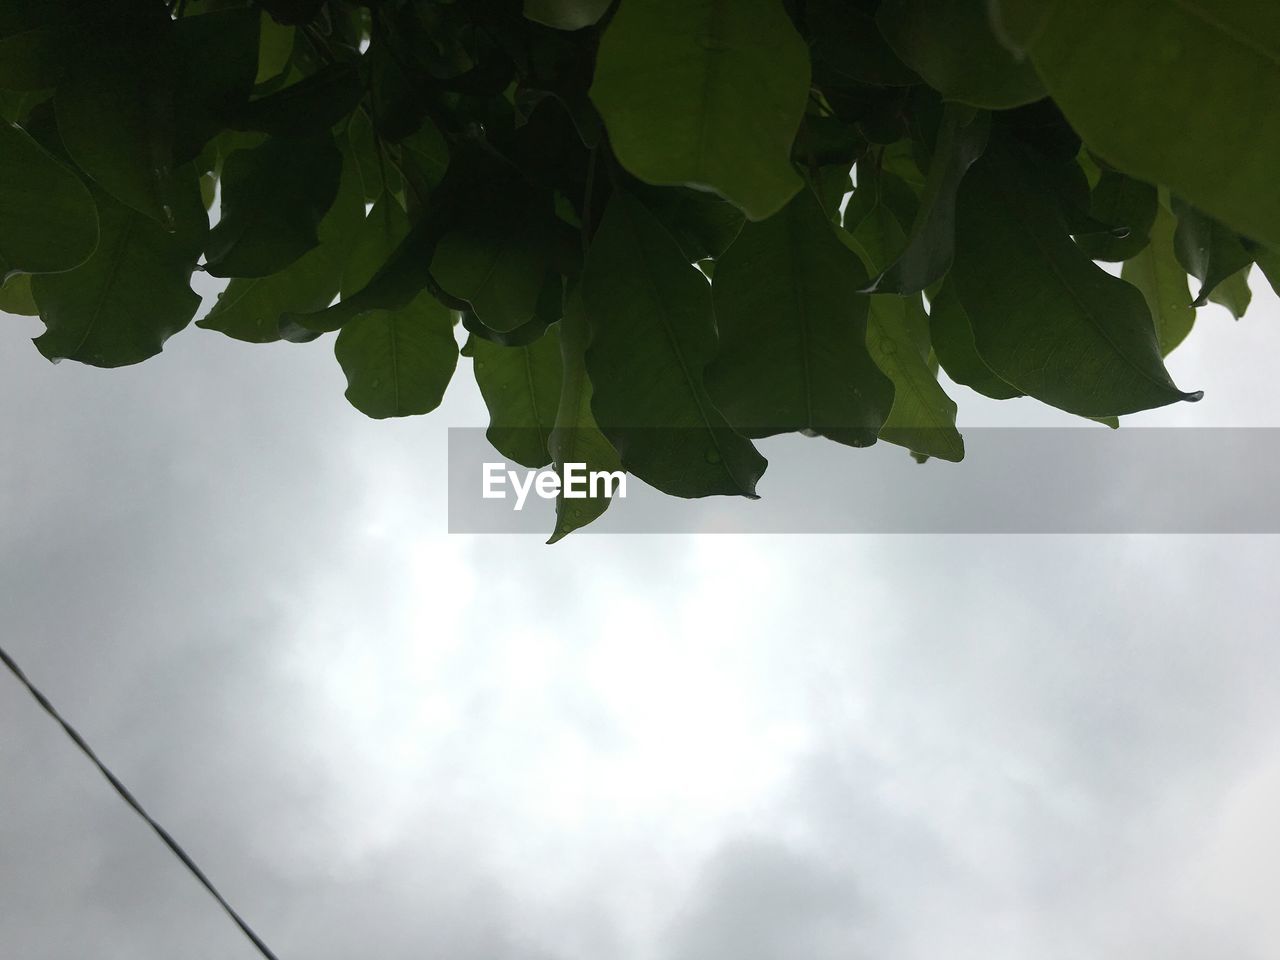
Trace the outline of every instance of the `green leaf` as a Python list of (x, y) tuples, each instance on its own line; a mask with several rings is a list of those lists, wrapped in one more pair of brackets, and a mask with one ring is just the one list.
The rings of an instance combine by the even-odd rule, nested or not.
[(1238, 320), (1245, 315), (1252, 300), (1252, 292), (1249, 285), (1249, 276), (1252, 268), (1250, 264), (1228, 278), (1216, 287), (1210, 297), (1211, 301), (1225, 307)]
[(1057, 3), (1030, 51), (1034, 64), (1052, 96), (1091, 149), (1121, 171), (1151, 183), (1161, 184), (1238, 232), (1271, 245), (1280, 245), (1280, 192), (1274, 189), (1275, 159), (1280, 153), (1280, 70), (1280, 5), (1256, 0), (1187, 0), (1157, 3), (1150, 0), (1073, 0)]
[(296, 27), (279, 24), (263, 11), (260, 16), (260, 39), (255, 84), (259, 84), (276, 78), (286, 70), (292, 56), (296, 35)]
[(977, 352), (970, 318), (963, 305), (954, 294), (951, 283), (944, 285), (938, 296), (930, 304), (930, 329), (932, 346), (941, 367), (954, 382), (968, 387), (990, 398), (1000, 400), (1023, 396), (1022, 392), (997, 376)]
[(712, 194), (681, 188), (646, 188), (636, 193), (648, 209), (672, 235), (690, 263), (719, 257), (730, 246), (741, 231), (745, 218), (738, 208)]
[(470, 217), (441, 236), (430, 266), (435, 279), (446, 292), (470, 303), (479, 320), (492, 330), (507, 333), (529, 322), (534, 316), (547, 267), (553, 206), (550, 191), (536, 190), (512, 177), (492, 183)]
[(343, 298), (350, 297), (367, 286), (408, 235), (410, 228), (408, 216), (397, 200), (384, 193), (374, 204), (356, 232), (349, 256), (343, 268), (340, 288)]
[(680, 184), (714, 190), (741, 208), (753, 220), (764, 219), (781, 209), (802, 184), (790, 161), (791, 147), (804, 112), (810, 79), (807, 49), (778, 0), (649, 0), (622, 3), (601, 40), (591, 97), (603, 117), (617, 158), (634, 175), (651, 184)]
[[(567, 298), (560, 330), (563, 376), (562, 387), (554, 427), (549, 439), (549, 452), (563, 480), (565, 463), (584, 464), (588, 474), (599, 471), (615, 472), (622, 470), (619, 456), (597, 425), (591, 411), (592, 386), (586, 372), (585, 357), (589, 336), (589, 328), (579, 288), (575, 288)], [(597, 519), (609, 507), (609, 496), (566, 497), (563, 486), (556, 505), (556, 524), (549, 543), (553, 543)]]
[(1253, 256), (1233, 231), (1184, 202), (1175, 197), (1173, 201), (1173, 210), (1179, 220), (1173, 241), (1178, 260), (1187, 272), (1201, 281), (1202, 285), (1193, 305), (1197, 307), (1207, 304), (1215, 290), (1233, 275), (1247, 268), (1253, 261)]
[(1092, 263), (1068, 236), (1052, 197), (1036, 189), (1011, 148), (987, 154), (970, 172), (959, 198), (957, 254), (951, 273), (955, 293), (969, 314), (979, 354), (999, 377), (1025, 393), (1061, 409), (1087, 417), (1117, 416), (1201, 396), (1178, 390), (1165, 370), (1152, 316), (1140, 291)]
[(0, 285), (0, 312), (16, 315), (29, 316), (34, 316), (39, 313), (31, 292), (31, 276), (19, 273)]
[(94, 254), (82, 265), (64, 273), (37, 275), (31, 289), (47, 331), (34, 341), (41, 353), (50, 360), (68, 358), (103, 368), (138, 363), (160, 352), (167, 338), (188, 326), (201, 300), (188, 285), (208, 227), (206, 215), (193, 179), (187, 197), (173, 210), (177, 230), (172, 233), (151, 219), (97, 190), (95, 195), (100, 221), (100, 240)]
[(474, 374), (490, 416), (487, 439), (505, 457), (531, 469), (547, 466), (553, 460), (548, 445), (555, 422), (562, 386), (562, 363), (558, 331), (551, 329), (544, 336), (524, 346), (501, 346), (473, 336), (468, 339), (461, 354), (473, 358)]
[(873, 13), (862, 5), (844, 0), (807, 0), (805, 7), (806, 20), (813, 43), (815, 66), (824, 86), (838, 86), (855, 89), (863, 85), (904, 87), (919, 84), (921, 79), (898, 58), (877, 27)]
[(239, 109), (231, 120), (231, 125), (236, 129), (260, 132), (279, 137), (298, 138), (312, 138), (327, 132), (354, 110), (364, 92), (358, 69), (351, 63), (338, 63), (323, 68), (316, 73), (278, 91), (248, 103)]
[(85, 262), (97, 246), (99, 233), (98, 216), (92, 196), (78, 177), (20, 128), (0, 121), (0, 283), (12, 273), (51, 273), (69, 270)]
[(353, 406), (368, 416), (377, 419), (425, 414), (439, 406), (456, 366), (458, 349), (454, 335), (452, 313), (427, 294), (422, 294), (405, 307), (393, 311), (375, 310), (362, 314), (343, 327), (335, 341), (335, 354), (348, 380), (346, 396)]
[(919, 294), (910, 296), (876, 295), (871, 297), (867, 335), (867, 345), (875, 362), (894, 385), (893, 406), (880, 432), (880, 439), (908, 448), (912, 452), (957, 463), (964, 458), (964, 442), (955, 426), (957, 407), (942, 388), (928, 360), (927, 342), (923, 351), (919, 331), (923, 327), (927, 339), (927, 320)]
[(901, 224), (915, 218), (918, 204), (907, 184), (888, 170), (876, 167), (866, 170), (859, 167), (859, 184), (845, 209), (843, 241), (854, 251), (873, 274), (879, 274), (906, 246), (906, 236)]
[(1256, 262), (1275, 292), (1280, 296), (1280, 253), (1264, 248), (1259, 248), (1254, 251)]
[(55, 26), (40, 26), (0, 37), (0, 88), (13, 91), (35, 91), (54, 87), (63, 79), (65, 62), (61, 54), (64, 40)]
[(219, 296), (212, 310), (196, 324), (200, 327), (218, 331), (239, 340), (256, 343), (280, 340), (280, 319), (287, 314), (307, 314), (325, 309), (337, 294), (350, 249), (365, 220), (361, 181), (349, 150), (345, 156), (338, 195), (317, 229), (320, 244), (283, 270), (263, 277), (233, 279)]
[(957, 192), (966, 173), (985, 150), (990, 128), (988, 115), (950, 106), (944, 112), (917, 213), (902, 252), (870, 285), (869, 292), (910, 294), (921, 292), (942, 278), (951, 264), (955, 248), (955, 209)]
[(1126, 261), (1147, 247), (1151, 229), (1157, 214), (1158, 200), (1156, 187), (1112, 171), (1103, 171), (1096, 185), (1091, 191), (1090, 214), (1095, 221), (1114, 229), (1076, 235), (1076, 242), (1090, 259), (1112, 262)]
[(713, 290), (720, 349), (706, 371), (707, 390), (725, 419), (742, 435), (756, 439), (786, 432), (809, 431), (854, 447), (873, 445), (893, 403), (893, 387), (873, 362), (866, 348), (867, 297), (857, 294), (867, 275), (857, 256), (840, 241), (813, 193), (805, 188), (779, 213), (765, 221), (748, 223), (717, 265)]
[(524, 0), (524, 14), (528, 19), (557, 29), (573, 31), (596, 24), (610, 6), (611, 0)]
[(178, 76), (174, 91), (174, 162), (181, 164), (194, 160), (208, 141), (224, 127), (233, 113), (247, 101), (254, 85), (259, 41), (259, 14), (253, 9), (234, 9), (187, 18), (175, 22), (172, 32)]
[(1059, 0), (986, 0), (992, 32), (1005, 47), (1019, 57), (1025, 56), (1026, 51), (1043, 30), (1054, 5)]
[(285, 268), (319, 244), (318, 225), (336, 197), (343, 164), (342, 155), (330, 136), (309, 140), (271, 138), (256, 148), (237, 150), (228, 157), (222, 171), (222, 217), (210, 233), (205, 265), (210, 275), (222, 277), (263, 277)]
[(726, 494), (755, 495), (755, 485), (768, 464), (751, 443), (733, 431), (713, 405), (703, 382), (703, 370), (715, 355), (716, 341), (711, 289), (705, 278), (687, 262), (677, 243), (638, 200), (620, 191), (612, 197), (588, 254), (581, 292), (593, 334), (585, 362), (594, 388), (592, 410), (598, 423), (617, 451), (626, 470), (671, 496), (689, 497)]
[(1194, 325), (1196, 312), (1191, 303), (1186, 272), (1176, 257), (1174, 245), (1176, 219), (1163, 205), (1158, 205), (1156, 218), (1150, 232), (1150, 243), (1145, 249), (1124, 264), (1121, 276), (1140, 290), (1145, 298), (1154, 322), (1162, 357), (1166, 356), (1185, 339)]
[(175, 111), (172, 23), (166, 21), (167, 30), (151, 24), (137, 28), (147, 34), (135, 44), (113, 42), (107, 37), (80, 60), (54, 97), (58, 130), (66, 150), (76, 165), (113, 197), (161, 224), (172, 225), (175, 207), (189, 190), (188, 178), (195, 179), (194, 169), (174, 165)]
[(988, 20), (985, 3), (980, 0), (883, 0), (876, 17), (876, 22), (885, 38), (901, 58), (947, 99), (989, 109), (1006, 109), (1023, 105), (1042, 98), (1046, 93), (1030, 63), (1018, 61), (997, 39)]

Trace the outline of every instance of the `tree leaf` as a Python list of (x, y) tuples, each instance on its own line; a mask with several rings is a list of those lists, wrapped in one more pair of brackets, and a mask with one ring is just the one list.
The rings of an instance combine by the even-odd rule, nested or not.
[(172, 233), (151, 219), (96, 189), (101, 235), (95, 252), (85, 263), (68, 272), (37, 275), (31, 288), (47, 331), (34, 340), (38, 350), (51, 361), (67, 358), (103, 368), (137, 363), (159, 353), (168, 337), (188, 326), (201, 301), (188, 285), (208, 227), (206, 215), (193, 179), (186, 200), (173, 210), (177, 230)]
[(1173, 197), (1173, 212), (1177, 215), (1178, 223), (1174, 238), (1174, 244), (1179, 262), (1187, 272), (1201, 281), (1202, 285), (1193, 305), (1197, 307), (1207, 304), (1215, 290), (1231, 276), (1248, 267), (1253, 261), (1253, 256), (1233, 231), (1178, 198)]
[(327, 66), (289, 86), (243, 105), (230, 120), (235, 129), (261, 132), (277, 137), (310, 139), (326, 133), (355, 108), (365, 91), (358, 70), (354, 63), (344, 62)]
[(1264, 248), (1258, 248), (1254, 252), (1256, 262), (1275, 292), (1280, 296), (1280, 253)]
[(716, 342), (711, 289), (704, 277), (687, 262), (675, 241), (638, 200), (621, 191), (612, 197), (588, 254), (581, 292), (593, 334), (585, 362), (594, 388), (592, 411), (601, 429), (615, 447), (626, 470), (671, 496), (689, 497), (726, 494), (755, 495), (755, 485), (768, 464), (751, 443), (734, 432), (713, 405), (703, 382), (703, 370), (715, 354)]
[(439, 406), (456, 366), (458, 349), (454, 335), (452, 313), (427, 294), (421, 294), (407, 306), (395, 311), (375, 310), (361, 314), (343, 327), (335, 341), (335, 354), (348, 380), (346, 396), (353, 406), (368, 416), (377, 419), (425, 414)]
[(884, 0), (877, 13), (876, 23), (884, 37), (902, 59), (947, 99), (989, 109), (1006, 109), (1030, 103), (1046, 95), (1032, 65), (1020, 61), (1000, 43), (992, 30), (984, 3), (979, 0)]
[(738, 208), (712, 194), (681, 188), (647, 188), (636, 192), (647, 208), (673, 236), (690, 263), (719, 257), (730, 246), (741, 231), (745, 218)]
[(0, 121), (0, 283), (14, 273), (51, 273), (69, 270), (85, 262), (95, 250), (99, 233), (98, 216), (92, 196), (79, 178), (20, 128)]
[(145, 36), (136, 43), (118, 42), (110, 34), (86, 51), (57, 90), (54, 100), (58, 131), (73, 162), (110, 195), (161, 224), (172, 226), (175, 206), (182, 200), (196, 174), (191, 167), (174, 167), (175, 110), (172, 22), (166, 20), (163, 27), (149, 22), (135, 28)]
[(1052, 200), (1023, 171), (1012, 147), (987, 154), (970, 172), (959, 198), (957, 255), (951, 273), (955, 291), (970, 317), (978, 353), (999, 377), (1030, 396), (1085, 417), (1117, 416), (1201, 396), (1178, 390), (1163, 365), (1156, 330), (1143, 296), (1133, 286), (1103, 271), (1071, 242)]
[(866, 351), (867, 297), (857, 294), (867, 275), (860, 261), (838, 238), (812, 191), (804, 188), (782, 211), (765, 221), (748, 224), (718, 263), (712, 293), (720, 338), (718, 353), (706, 371), (707, 390), (725, 419), (742, 435), (756, 438), (807, 430), (854, 447), (873, 445), (893, 403), (893, 388)]
[(444, 233), (437, 246), (430, 266), (435, 279), (449, 294), (469, 302), (480, 321), (493, 330), (506, 333), (528, 323), (534, 316), (547, 267), (553, 206), (550, 191), (533, 189), (511, 176), (491, 185), (471, 217)]
[(885, 293), (919, 293), (942, 278), (951, 264), (955, 248), (955, 208), (957, 192), (966, 173), (985, 149), (989, 133), (988, 115), (948, 106), (943, 115), (918, 210), (901, 254), (869, 285), (868, 292)]
[(993, 33), (1005, 47), (1019, 57), (1025, 56), (1026, 52), (1045, 27), (1056, 0), (987, 0), (989, 18)]
[(1280, 97), (1280, 5), (1249, 0), (1189, 0), (1155, 3), (1144, 0), (1075, 0), (1057, 3), (1031, 49), (1032, 59), (1049, 92), (1091, 149), (1119, 170), (1151, 183), (1161, 184), (1240, 233), (1271, 245), (1280, 245), (1280, 191), (1274, 190), (1275, 158), (1280, 152), (1280, 113), (1272, 108)]
[(599, 20), (610, 6), (611, 0), (524, 0), (523, 14), (529, 19), (547, 26), (562, 30), (574, 31), (593, 25)]
[(352, 244), (366, 217), (359, 174), (349, 148), (345, 154), (338, 195), (317, 228), (320, 244), (281, 271), (262, 277), (232, 279), (208, 314), (196, 326), (217, 331), (239, 340), (256, 343), (272, 342), (281, 339), (280, 319), (287, 314), (307, 314), (325, 309), (339, 292), (339, 286)]
[(622, 3), (601, 40), (591, 97), (605, 121), (614, 151), (624, 167), (640, 179), (653, 184), (678, 184), (714, 190), (741, 208), (753, 220), (765, 219), (780, 209), (799, 189), (802, 182), (790, 163), (791, 146), (805, 109), (810, 79), (808, 52), (778, 0), (652, 0)]
[(906, 247), (906, 236), (901, 224), (915, 219), (918, 203), (907, 184), (893, 173), (879, 166), (866, 170), (859, 167), (859, 184), (845, 209), (843, 225), (845, 233), (841, 239), (854, 251), (873, 274), (879, 274)]
[(384, 193), (376, 201), (356, 232), (350, 252), (342, 271), (341, 292), (343, 297), (350, 297), (365, 287), (386, 263), (410, 232), (410, 223), (406, 212), (396, 199)]
[(1252, 292), (1249, 285), (1249, 277), (1252, 268), (1250, 264), (1229, 277), (1216, 287), (1210, 297), (1211, 301), (1225, 307), (1237, 320), (1244, 317), (1252, 300)]
[(343, 164), (342, 155), (330, 136), (309, 140), (271, 138), (255, 148), (237, 150), (228, 157), (222, 172), (222, 217), (210, 233), (205, 265), (210, 275), (222, 277), (262, 277), (276, 272), (293, 263), (319, 243), (318, 225), (336, 197)]
[(916, 296), (875, 295), (871, 297), (868, 321), (867, 345), (875, 362), (895, 386), (892, 409), (880, 432), (880, 439), (908, 448), (911, 452), (958, 463), (964, 456), (964, 442), (955, 425), (957, 408), (938, 382), (935, 370), (929, 365), (927, 348), (922, 352), (918, 331), (922, 324), (927, 333), (927, 320), (920, 297)]
[(501, 346), (473, 336), (468, 338), (461, 354), (473, 358), (474, 374), (490, 416), (486, 438), (506, 458), (531, 469), (547, 466), (552, 459), (548, 444), (555, 422), (562, 386), (562, 363), (558, 332), (552, 328), (546, 335), (524, 346)]
[(966, 386), (990, 398), (1000, 400), (1023, 396), (1022, 392), (997, 376), (978, 353), (970, 319), (963, 305), (955, 295), (951, 284), (947, 283), (930, 305), (929, 317), (932, 347), (941, 367), (954, 382)]
[(208, 141), (220, 131), (237, 109), (247, 102), (253, 88), (257, 67), (260, 13), (252, 9), (233, 9), (180, 19), (175, 22), (172, 32), (178, 78), (174, 88), (174, 162), (180, 164), (194, 160)]
[[(596, 424), (591, 411), (592, 386), (586, 371), (585, 358), (589, 337), (589, 329), (580, 289), (575, 287), (567, 297), (560, 333), (563, 379), (554, 428), (549, 439), (549, 452), (563, 480), (565, 463), (583, 463), (588, 474), (599, 471), (615, 472), (622, 469), (618, 454)], [(556, 523), (549, 543), (554, 543), (576, 530), (592, 522), (605, 512), (610, 502), (609, 496), (566, 497), (563, 486), (556, 505)]]
[(1191, 303), (1186, 272), (1176, 257), (1174, 243), (1176, 219), (1163, 205), (1158, 205), (1156, 218), (1150, 232), (1150, 244), (1123, 265), (1121, 276), (1140, 290), (1145, 298), (1153, 319), (1162, 356), (1166, 356), (1185, 339), (1194, 325), (1196, 312)]
[(1112, 171), (1103, 171), (1098, 182), (1091, 191), (1090, 216), (1099, 223), (1114, 229), (1076, 235), (1076, 242), (1090, 259), (1114, 262), (1125, 261), (1136, 255), (1147, 246), (1151, 229), (1156, 217), (1158, 204), (1157, 189), (1153, 186)]
[(31, 276), (26, 274), (18, 274), (9, 278), (6, 282), (0, 283), (0, 312), (16, 315), (29, 316), (34, 316), (39, 313), (31, 292)]
[(847, 0), (805, 0), (805, 16), (813, 43), (815, 70), (825, 82), (824, 86), (833, 85), (855, 88), (865, 85), (906, 87), (921, 83), (920, 77), (901, 61), (890, 45), (885, 40), (875, 22), (873, 12)]

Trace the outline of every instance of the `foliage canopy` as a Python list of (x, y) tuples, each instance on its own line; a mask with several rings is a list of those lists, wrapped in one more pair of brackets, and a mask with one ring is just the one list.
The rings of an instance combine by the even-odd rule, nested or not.
[[(624, 469), (664, 492), (681, 497), (754, 493), (767, 464), (752, 440), (797, 431), (860, 448), (883, 438), (925, 458), (962, 459), (955, 407), (937, 374), (997, 400), (1024, 395), (1099, 421), (1199, 396), (1175, 386), (1162, 361), (1192, 330), (1196, 307), (1213, 300), (1243, 315), (1254, 263), (1280, 283), (1280, 5), (1241, 0), (262, 0), (0, 0), (0, 307), (42, 319), (41, 354), (109, 367), (145, 361), (196, 317), (195, 270), (229, 281), (198, 326), (247, 342), (311, 341), (331, 332), (353, 405), (374, 418), (423, 414), (437, 407), (457, 366), (459, 322), (501, 454), (528, 467), (586, 461), (591, 469)], [(563, 502), (555, 538), (598, 517), (607, 501)]]

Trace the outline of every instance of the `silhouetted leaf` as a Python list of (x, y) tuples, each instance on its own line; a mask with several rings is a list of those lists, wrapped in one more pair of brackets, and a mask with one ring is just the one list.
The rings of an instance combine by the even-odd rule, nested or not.
[(439, 406), (456, 366), (458, 352), (451, 313), (428, 294), (421, 294), (407, 306), (394, 311), (374, 310), (360, 315), (344, 326), (336, 339), (334, 352), (348, 380), (347, 399), (362, 413), (376, 419), (424, 414)]
[(317, 227), (336, 197), (342, 169), (342, 155), (330, 137), (311, 140), (269, 139), (254, 149), (237, 150), (227, 158), (222, 175), (222, 217), (210, 233), (206, 256), (207, 271), (215, 277), (262, 277), (287, 267), (319, 243)]
[(775, 217), (747, 225), (717, 265), (713, 290), (720, 349), (706, 371), (707, 390), (725, 419), (742, 435), (755, 438), (787, 432), (809, 431), (855, 447), (873, 444), (893, 402), (893, 387), (872, 361), (866, 347), (867, 297), (857, 294), (867, 275), (857, 256), (839, 240), (813, 193), (805, 188)]
[(1019, 61), (1001, 45), (992, 31), (984, 0), (883, 0), (875, 20), (885, 38), (901, 58), (947, 99), (989, 109), (1006, 109), (1033, 102), (1046, 94), (1031, 64)]
[(1210, 296), (1210, 301), (1226, 308), (1238, 320), (1245, 315), (1252, 300), (1252, 292), (1249, 286), (1249, 277), (1252, 268), (1252, 263), (1233, 274), (1217, 286)]
[(55, 98), (58, 131), (70, 159), (110, 195), (161, 224), (171, 225), (175, 207), (189, 190), (196, 175), (191, 168), (174, 166), (175, 110), (172, 23), (165, 20), (164, 25), (140, 24), (137, 29), (152, 36), (151, 44), (134, 46), (108, 36), (87, 50), (58, 89)]
[(1162, 356), (1166, 356), (1185, 339), (1194, 325), (1196, 312), (1191, 303), (1186, 273), (1175, 255), (1174, 242), (1176, 219), (1163, 205), (1158, 205), (1156, 218), (1150, 232), (1150, 243), (1145, 249), (1124, 264), (1122, 278), (1137, 287), (1143, 294), (1152, 315)]
[(554, 28), (571, 31), (590, 26), (597, 22), (609, 7), (612, 0), (524, 0), (524, 15), (530, 19)]
[(500, 346), (472, 336), (463, 349), (462, 354), (473, 359), (474, 374), (491, 417), (486, 439), (505, 457), (531, 469), (548, 465), (552, 459), (548, 444), (554, 426), (562, 388), (562, 359), (558, 333), (554, 329), (528, 345), (516, 347)]
[(805, 16), (814, 45), (815, 69), (823, 78), (835, 83), (856, 87), (862, 85), (910, 86), (921, 83), (919, 76), (902, 62), (881, 34), (872, 12), (863, 5), (845, 0), (805, 0)]
[(166, 339), (189, 324), (201, 300), (188, 285), (207, 230), (206, 215), (192, 179), (192, 189), (173, 211), (177, 230), (171, 233), (156, 222), (98, 190), (94, 192), (100, 221), (100, 240), (94, 253), (85, 263), (68, 272), (37, 275), (31, 288), (47, 331), (34, 340), (41, 353), (52, 361), (67, 358), (96, 366), (111, 367), (137, 363), (160, 352)]
[(87, 261), (98, 243), (98, 217), (93, 199), (80, 179), (20, 128), (0, 121), (0, 283), (12, 273), (49, 273), (69, 270)]
[(985, 149), (989, 132), (987, 115), (949, 106), (943, 116), (917, 213), (909, 231), (905, 249), (870, 285), (869, 292), (910, 294), (921, 292), (944, 276), (952, 261), (955, 245), (955, 208), (957, 191), (965, 174)]
[(31, 292), (31, 276), (24, 274), (17, 274), (0, 284), (0, 312), (26, 316), (34, 316), (39, 313)]
[(953, 293), (950, 284), (945, 284), (937, 297), (931, 302), (929, 314), (932, 347), (941, 367), (953, 381), (993, 399), (1003, 400), (1023, 396), (1022, 392), (997, 376), (979, 355), (975, 343), (971, 323), (963, 305)]
[(1156, 330), (1143, 296), (1131, 285), (1105, 272), (1085, 256), (1068, 236), (1050, 198), (1035, 190), (1012, 151), (989, 152), (971, 171), (959, 195), (957, 255), (951, 273), (955, 293), (969, 314), (979, 355), (1001, 379), (1044, 402), (1086, 417), (1117, 416), (1200, 396), (1179, 391), (1163, 366)]
[(755, 485), (768, 464), (749, 442), (734, 432), (714, 407), (703, 383), (703, 369), (714, 356), (716, 345), (711, 289), (705, 278), (685, 260), (677, 244), (637, 199), (619, 192), (611, 200), (588, 255), (581, 293), (593, 336), (585, 359), (594, 389), (591, 408), (601, 429), (613, 444), (627, 470), (666, 493), (686, 498), (728, 493), (755, 496)]
[(259, 13), (252, 9), (234, 9), (180, 19), (173, 27), (177, 78), (174, 90), (174, 162), (180, 164), (194, 160), (208, 141), (226, 125), (230, 118), (248, 99), (254, 85), (259, 44)]
[(807, 50), (778, 0), (650, 0), (644, 3), (622, 3), (602, 38), (591, 97), (603, 116), (617, 158), (632, 173), (648, 183), (685, 185), (712, 189), (739, 206), (752, 219), (764, 219), (780, 209), (802, 185), (790, 162), (791, 145), (804, 111), (810, 76)]
[(1242, 234), (1280, 246), (1280, 191), (1274, 190), (1275, 158), (1280, 152), (1280, 113), (1272, 108), (1280, 98), (1280, 5), (1247, 0), (1153, 3), (1146, 0), (1074, 0), (1056, 3), (1030, 51), (1034, 64), (1053, 97), (1092, 150), (1124, 173), (1162, 185)]
[(358, 71), (352, 63), (340, 63), (328, 66), (314, 74), (267, 96), (247, 103), (232, 118), (232, 125), (237, 129), (255, 131), (278, 137), (311, 139), (327, 132), (354, 109), (364, 92)]
[(1201, 281), (1201, 288), (1194, 301), (1194, 306), (1202, 306), (1208, 303), (1213, 292), (1232, 275), (1248, 267), (1253, 261), (1253, 257), (1235, 233), (1217, 221), (1175, 197), (1173, 201), (1173, 209), (1178, 219), (1174, 240), (1178, 260), (1187, 272)]
[(1114, 229), (1075, 235), (1077, 243), (1090, 259), (1115, 262), (1128, 260), (1146, 247), (1158, 206), (1157, 189), (1153, 186), (1112, 171), (1103, 171), (1097, 184), (1091, 192), (1090, 215), (1096, 222)]
[(919, 296), (911, 296), (875, 295), (870, 298), (867, 344), (874, 361), (894, 385), (893, 406), (880, 434), (881, 439), (905, 447), (915, 453), (954, 462), (964, 458), (964, 441), (955, 427), (957, 408), (938, 382), (935, 368), (930, 365), (928, 357), (928, 319)]
[[(554, 427), (549, 439), (549, 452), (563, 480), (565, 463), (584, 464), (588, 474), (598, 471), (621, 471), (621, 463), (617, 453), (598, 427), (591, 412), (592, 387), (584, 364), (589, 335), (589, 328), (582, 301), (580, 289), (576, 288), (568, 295), (560, 329), (563, 381)], [(556, 524), (549, 543), (554, 543), (570, 533), (592, 522), (605, 512), (611, 502), (608, 496), (567, 497), (563, 485), (556, 506)]]
[(364, 220), (364, 207), (360, 177), (349, 152), (345, 158), (337, 197), (317, 229), (320, 244), (283, 270), (264, 277), (233, 279), (219, 296), (215, 306), (196, 326), (218, 331), (239, 340), (258, 343), (280, 340), (280, 319), (287, 314), (305, 314), (322, 310), (329, 305), (337, 294), (350, 249)]
[(553, 202), (549, 192), (532, 189), (514, 178), (491, 185), (482, 200), (484, 215), (455, 226), (440, 238), (430, 267), (437, 281), (449, 294), (469, 302), (480, 321), (497, 332), (508, 332), (529, 322), (534, 315), (548, 263)]
[(992, 32), (1005, 47), (1019, 57), (1024, 56), (1027, 50), (1043, 30), (1054, 5), (1059, 0), (986, 0)]

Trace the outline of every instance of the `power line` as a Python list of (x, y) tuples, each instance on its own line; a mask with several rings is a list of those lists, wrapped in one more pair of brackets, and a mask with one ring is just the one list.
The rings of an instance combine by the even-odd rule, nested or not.
[(279, 960), (273, 952), (215, 887), (202, 870), (165, 828), (146, 811), (129, 790), (100, 759), (75, 728), (67, 722), (48, 699), (28, 678), (24, 672), (6, 651), (0, 645), (0, 659), (37, 702), (61, 727), (66, 734), (107, 780), (128, 806), (145, 822), (187, 869), (212, 896), (266, 960)]

